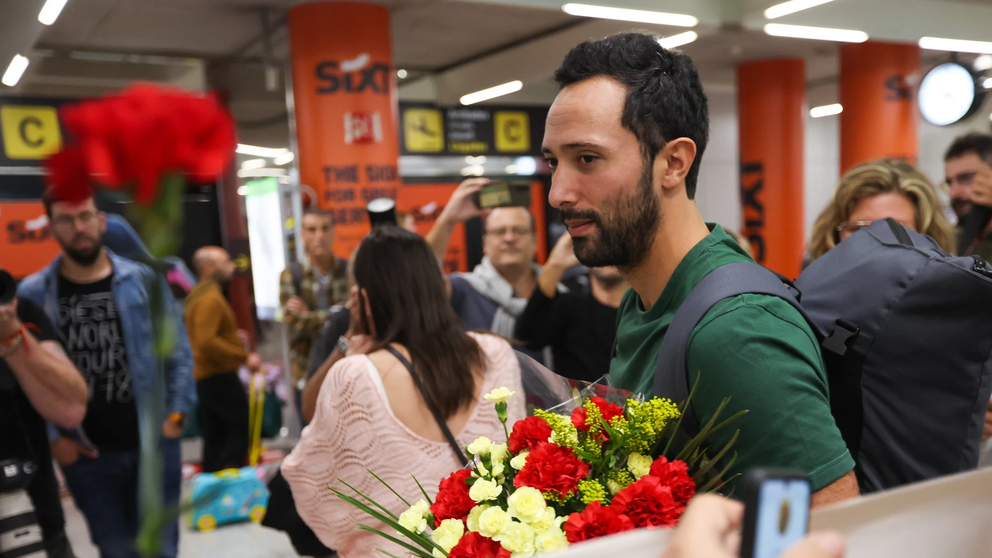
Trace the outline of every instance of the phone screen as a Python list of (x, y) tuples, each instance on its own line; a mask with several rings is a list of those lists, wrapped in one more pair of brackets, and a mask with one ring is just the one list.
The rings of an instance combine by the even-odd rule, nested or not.
[(808, 528), (810, 501), (810, 486), (808, 480), (793, 478), (767, 478), (761, 484), (758, 496), (753, 558), (777, 558), (789, 547), (799, 541), (806, 535)]
[(482, 208), (489, 208), (507, 206), (512, 203), (512, 195), (508, 183), (498, 183), (483, 187), (479, 192), (479, 206)]

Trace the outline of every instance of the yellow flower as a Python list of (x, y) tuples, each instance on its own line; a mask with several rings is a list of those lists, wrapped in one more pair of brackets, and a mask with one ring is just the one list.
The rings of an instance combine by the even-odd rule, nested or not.
[(478, 503), (484, 502), (490, 500), (495, 500), (502, 492), (503, 488), (494, 480), (479, 479), (471, 486), (469, 494), (470, 498), (474, 501)]
[(431, 536), (432, 541), (442, 547), (446, 553), (456, 546), (464, 534), (464, 525), (461, 520), (455, 519), (446, 519), (436, 528)]
[(607, 482), (607, 487), (612, 495), (615, 495), (620, 492), (624, 488), (622, 484), (613, 479), (609, 479)]
[(510, 464), (513, 469), (517, 470), (521, 470), (524, 468), (529, 452), (527, 451), (523, 451), (512, 459), (511, 458)]
[(494, 463), (498, 462), (502, 462), (507, 456), (507, 444), (492, 444), (489, 450), (490, 457)]
[(494, 403), (505, 403), (506, 399), (516, 394), (516, 392), (512, 391), (505, 387), (502, 387), (495, 389), (488, 394), (484, 396), (485, 399)]
[(550, 553), (565, 549), (569, 544), (565, 535), (561, 529), (557, 527), (538, 534), (535, 538), (535, 549), (538, 554)]
[(650, 457), (637, 453), (632, 453), (628, 458), (627, 467), (637, 480), (638, 479), (649, 474), (653, 461)]
[(502, 462), (496, 462), (493, 466), (492, 471), (492, 475), (495, 477), (502, 477), (506, 468)]
[(493, 506), (483, 504), (475, 506), (469, 513), (466, 521), (467, 527), (470, 532), (479, 532), (480, 528), (479, 522), (481, 514)]
[(511, 524), (512, 520), (509, 514), (497, 506), (493, 506), (481, 513), (478, 520), (479, 533), (486, 537), (493, 538), (503, 533), (506, 528)]
[(485, 437), (480, 437), (473, 442), (466, 448), (468, 452), (474, 455), (484, 455), (488, 454), (492, 445), (491, 440)]
[(429, 505), (425, 500), (420, 500), (415, 504), (401, 514), (399, 518), (398, 523), (404, 528), (415, 533), (422, 533), (426, 531), (427, 527), (426, 515), (430, 512)]
[(558, 518), (556, 516), (554, 508), (546, 507), (541, 517), (529, 523), (529, 524), (538, 534), (542, 533), (555, 526)]
[(500, 542), (501, 546), (512, 553), (512, 558), (528, 558), (534, 555), (535, 551), (535, 532), (533, 528), (526, 524), (515, 522), (511, 522), (494, 540)]
[(578, 487), (580, 495), (580, 499), (583, 503), (588, 505), (592, 502), (597, 501), (604, 503), (608, 502), (606, 490), (599, 481), (593, 479), (579, 480)]
[(535, 488), (527, 487), (521, 487), (508, 497), (508, 511), (512, 516), (521, 521), (526, 523), (530, 523), (543, 517), (547, 505), (541, 492)]

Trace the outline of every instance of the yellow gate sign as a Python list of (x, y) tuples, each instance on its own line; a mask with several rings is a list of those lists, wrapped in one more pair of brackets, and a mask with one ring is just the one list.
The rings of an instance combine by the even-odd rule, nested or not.
[(414, 153), (438, 153), (443, 151), (445, 143), (442, 114), (438, 109), (412, 108), (403, 111), (404, 140), (407, 151)]
[(529, 151), (531, 147), (529, 121), (529, 115), (522, 111), (497, 111), (494, 116), (494, 131), (496, 151), (503, 153), (524, 153)]
[(7, 158), (13, 160), (41, 160), (61, 149), (61, 135), (56, 107), (47, 106), (6, 105), (0, 108), (0, 130), (2, 130), (3, 146)]

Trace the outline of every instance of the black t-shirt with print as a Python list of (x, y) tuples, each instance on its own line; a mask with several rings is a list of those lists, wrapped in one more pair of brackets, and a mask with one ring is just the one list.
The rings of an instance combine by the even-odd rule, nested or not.
[(63, 343), (70, 358), (87, 380), (89, 388), (89, 400), (86, 417), (82, 426), (90, 442), (99, 449), (114, 451), (127, 451), (139, 447), (138, 416), (132, 390), (123, 330), (111, 288), (113, 274), (104, 279), (90, 284), (74, 283), (60, 276), (57, 295), (58, 317)]
[[(22, 390), (5, 359), (0, 359), (0, 438), (0, 460), (17, 459), (33, 462), (37, 468), (27, 490), (35, 509), (38, 522), (47, 542), (64, 530), (64, 519), (57, 480), (54, 471), (45, 420), (40, 416)], [(17, 315), (22, 323), (35, 326), (29, 329), (38, 341), (58, 341), (58, 334), (51, 322), (40, 307), (27, 299), (18, 299)]]

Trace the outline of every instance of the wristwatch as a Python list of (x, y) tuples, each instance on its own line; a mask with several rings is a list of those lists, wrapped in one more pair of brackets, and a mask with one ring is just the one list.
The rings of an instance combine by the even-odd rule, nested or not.
[(340, 336), (337, 342), (336, 346), (342, 353), (346, 355), (350, 347), (350, 340), (344, 336)]

